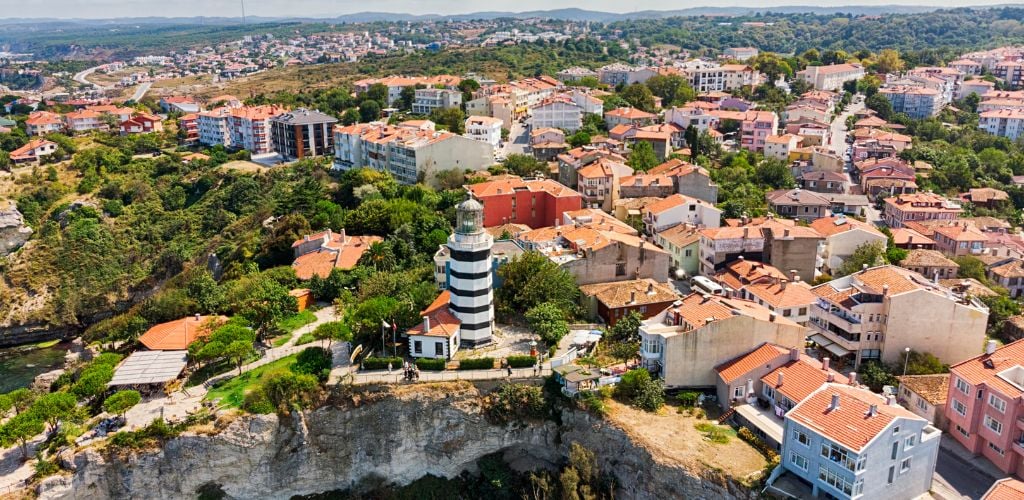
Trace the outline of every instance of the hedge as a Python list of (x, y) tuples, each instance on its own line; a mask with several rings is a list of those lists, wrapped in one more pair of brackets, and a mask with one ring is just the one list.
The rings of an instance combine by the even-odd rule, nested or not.
[(403, 366), (403, 358), (399, 357), (368, 357), (363, 360), (363, 368), (366, 370), (370, 370), (387, 369), (390, 363), (392, 370), (401, 370)]
[(416, 360), (416, 366), (422, 370), (441, 371), (445, 370), (447, 361), (443, 359), (421, 358)]
[(533, 367), (536, 363), (536, 357), (528, 355), (515, 355), (513, 356), (509, 356), (506, 358), (508, 363), (510, 367), (515, 368), (522, 368)]
[(747, 442), (765, 456), (770, 462), (774, 462), (778, 460), (779, 456), (775, 449), (774, 449), (750, 431), (747, 427), (743, 426), (737, 432), (738, 437)]
[(460, 361), (458, 368), (458, 370), (490, 369), (494, 369), (494, 358), (488, 357), (482, 357), (484, 358), (465, 359)]

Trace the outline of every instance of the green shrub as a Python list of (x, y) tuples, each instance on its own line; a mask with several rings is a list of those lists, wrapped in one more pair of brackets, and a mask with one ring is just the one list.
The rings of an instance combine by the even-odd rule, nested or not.
[(580, 401), (585, 409), (590, 412), (603, 417), (608, 413), (607, 405), (600, 395), (588, 391), (580, 392)]
[(513, 368), (522, 368), (533, 367), (536, 363), (536, 357), (528, 355), (513, 355), (507, 357), (506, 360), (509, 366)]
[(242, 409), (250, 413), (257, 414), (269, 414), (275, 412), (275, 406), (268, 398), (262, 387), (258, 387), (245, 395), (245, 399), (242, 405)]
[(316, 339), (311, 332), (308, 332), (303, 334), (296, 340), (295, 345), (302, 345), (307, 344), (312, 342)]
[(707, 439), (717, 444), (726, 444), (729, 440), (729, 434), (727, 430), (722, 427), (709, 422), (701, 422), (694, 425), (695, 429), (703, 433)]
[(312, 375), (292, 373), (278, 373), (272, 375), (264, 381), (262, 389), (270, 403), (280, 411), (285, 411), (293, 407), (307, 407), (314, 402), (319, 391), (319, 384), (317, 378)]
[(544, 417), (545, 403), (542, 388), (521, 384), (503, 384), (486, 397), (484, 404), (484, 412), (489, 421), (496, 424), (505, 424), (515, 421), (522, 421), (528, 419), (539, 419)]
[(684, 391), (677, 394), (676, 398), (680, 405), (690, 407), (695, 406), (701, 393), (694, 391)]
[(445, 359), (421, 358), (416, 360), (416, 365), (420, 370), (441, 371), (445, 370), (447, 362)]
[(744, 441), (748, 443), (768, 459), (770, 463), (777, 463), (779, 459), (779, 456), (775, 449), (774, 449), (758, 437), (745, 426), (738, 429), (737, 436)]
[(363, 360), (363, 369), (368, 370), (372, 370), (387, 369), (389, 364), (391, 365), (393, 370), (395, 369), (400, 370), (403, 366), (403, 359), (399, 357), (368, 357)]
[(634, 369), (622, 375), (621, 381), (616, 388), (616, 396), (630, 399), (633, 405), (646, 411), (655, 412), (664, 405), (664, 386), (661, 380), (653, 380), (646, 369)]
[(294, 373), (313, 375), (317, 377), (320, 382), (326, 381), (329, 375), (332, 364), (332, 353), (327, 349), (320, 347), (308, 347), (299, 353), (291, 369)]
[(488, 357), (482, 357), (484, 358), (464, 359), (459, 362), (458, 370), (490, 369), (494, 369), (494, 358)]
[(60, 468), (57, 463), (47, 460), (40, 455), (34, 465), (34, 478), (39, 479), (47, 477), (57, 473)]

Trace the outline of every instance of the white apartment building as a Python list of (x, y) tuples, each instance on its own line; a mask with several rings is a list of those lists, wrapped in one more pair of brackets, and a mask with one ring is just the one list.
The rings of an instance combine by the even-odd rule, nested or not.
[(598, 77), (601, 83), (614, 86), (620, 85), (630, 85), (634, 83), (642, 83), (649, 79), (657, 74), (654, 70), (647, 68), (631, 66), (621, 63), (614, 63), (604, 66), (598, 70)]
[(760, 79), (760, 73), (749, 66), (741, 64), (734, 64), (720, 65), (716, 63), (701, 61), (696, 61), (683, 66), (683, 70), (693, 89), (699, 92), (726, 91), (739, 89), (745, 86), (756, 86)]
[(230, 108), (222, 107), (216, 109), (199, 113), (196, 121), (199, 131), (199, 140), (201, 144), (212, 146), (217, 145), (221, 145), (225, 147), (230, 147), (232, 143), (231, 140), (232, 135), (230, 125), (232, 115)]
[(412, 112), (415, 114), (427, 115), (436, 109), (443, 109), (460, 107), (462, 103), (462, 93), (456, 90), (429, 88), (425, 89), (416, 89), (412, 106)]
[(862, 78), (865, 74), (863, 66), (859, 64), (835, 64), (826, 66), (809, 66), (796, 74), (798, 78), (810, 84), (817, 90), (837, 90), (841, 89), (844, 83)]
[(980, 114), (978, 127), (994, 135), (1006, 137), (1012, 140), (1016, 140), (1024, 130), (1024, 109), (1005, 109), (1001, 110), (985, 111)]
[(532, 129), (553, 128), (563, 129), (572, 133), (582, 127), (583, 109), (567, 99), (551, 99), (532, 109), (532, 117), (529, 119)]
[(270, 119), (274, 116), (286, 112), (284, 108), (271, 105), (244, 107), (231, 110), (231, 114), (229, 122), (230, 140), (230, 146), (247, 150), (254, 154), (265, 154), (273, 151), (273, 145), (271, 139), (271, 130)]
[(470, 116), (465, 123), (465, 137), (488, 144), (496, 148), (500, 145), (503, 121), (499, 119), (485, 116)]

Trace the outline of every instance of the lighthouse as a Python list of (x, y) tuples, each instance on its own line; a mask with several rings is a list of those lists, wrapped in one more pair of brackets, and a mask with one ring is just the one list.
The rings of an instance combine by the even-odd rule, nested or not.
[(450, 253), (450, 275), (449, 282), (450, 300), (449, 309), (460, 321), (461, 346), (470, 348), (488, 344), (492, 339), (494, 316), (491, 250), (493, 246), (493, 237), (483, 229), (483, 206), (475, 199), (469, 199), (456, 206), (457, 222), (454, 233), (450, 236), (447, 243)]

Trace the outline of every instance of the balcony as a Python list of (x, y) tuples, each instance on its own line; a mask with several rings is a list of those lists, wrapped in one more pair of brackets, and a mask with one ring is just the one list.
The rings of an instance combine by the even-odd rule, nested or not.
[(1024, 416), (1020, 416), (1016, 421), (1016, 425), (1019, 430), (1024, 431)]
[(1012, 447), (1015, 452), (1019, 454), (1024, 455), (1024, 435), (1022, 437), (1012, 442)]
[(819, 316), (847, 332), (859, 332), (861, 321), (847, 314), (838, 308), (832, 307), (825, 307), (819, 302), (815, 303), (813, 311), (817, 311)]

